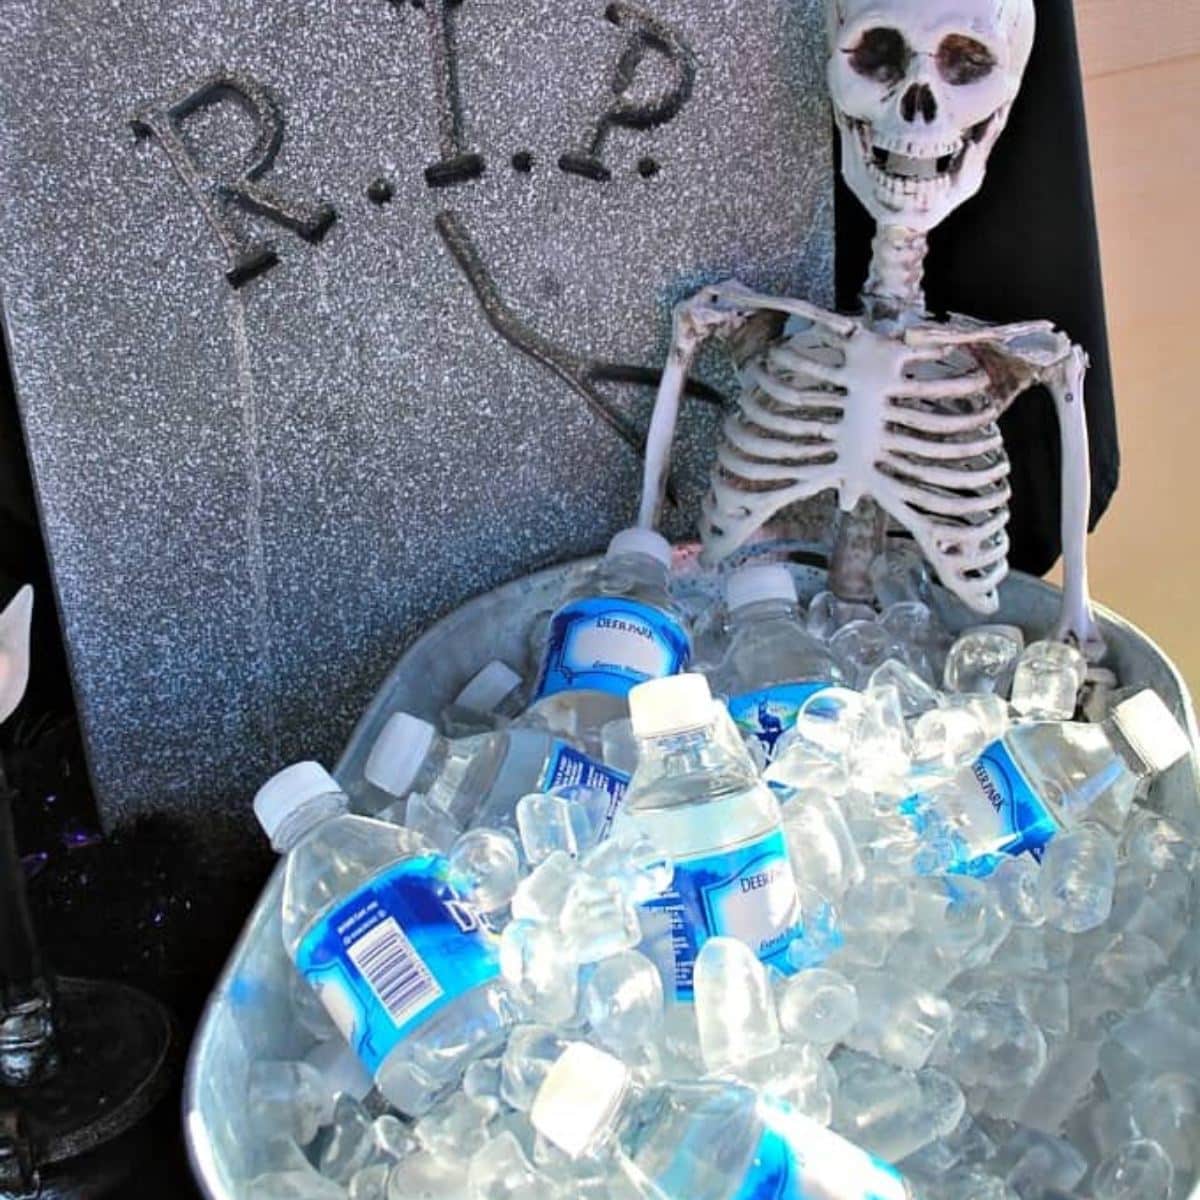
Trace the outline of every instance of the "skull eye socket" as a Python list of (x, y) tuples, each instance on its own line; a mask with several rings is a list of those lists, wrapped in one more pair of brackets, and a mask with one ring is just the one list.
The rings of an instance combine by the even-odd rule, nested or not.
[(849, 51), (850, 64), (857, 73), (884, 83), (893, 84), (904, 78), (909, 58), (908, 46), (902, 34), (897, 29), (880, 27), (867, 30), (853, 49)]
[(996, 61), (991, 51), (982, 43), (966, 35), (951, 34), (943, 40), (937, 51), (937, 63), (940, 74), (951, 85), (960, 86), (976, 82), (990, 73), (996, 67)]

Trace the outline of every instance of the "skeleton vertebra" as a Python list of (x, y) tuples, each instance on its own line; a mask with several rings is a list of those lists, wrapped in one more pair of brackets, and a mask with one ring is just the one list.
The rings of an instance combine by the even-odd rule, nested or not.
[[(715, 334), (729, 340), (744, 383), (738, 411), (726, 420), (700, 528), (709, 560), (727, 557), (784, 507), (832, 488), (849, 519), (834, 557), (830, 586), (848, 602), (868, 597), (867, 568), (876, 546), (874, 504), (910, 531), (946, 587), (979, 612), (995, 611), (998, 586), (1007, 572), (1009, 465), (996, 421), (1019, 393), (1039, 382), (1054, 396), (1063, 438), (1064, 605), (1056, 633), (1094, 653), (1102, 648), (1087, 598), (1085, 556), (1089, 479), (1082, 390), (1086, 356), (1047, 321), (996, 327), (960, 317), (938, 324), (926, 315), (921, 283), (927, 230), (980, 188), (988, 154), (1007, 119), (1033, 40), (1032, 0), (959, 0), (951, 9), (921, 0), (829, 0), (830, 86), (843, 143), (843, 167), (848, 183), (879, 224), (861, 318), (833, 314), (806, 303), (756, 294), (735, 281), (705, 290), (677, 308), (673, 344), (652, 421), (641, 520), (652, 524), (658, 512), (681, 386), (700, 342)], [(772, 341), (752, 336), (758, 313), (790, 317), (783, 336)]]

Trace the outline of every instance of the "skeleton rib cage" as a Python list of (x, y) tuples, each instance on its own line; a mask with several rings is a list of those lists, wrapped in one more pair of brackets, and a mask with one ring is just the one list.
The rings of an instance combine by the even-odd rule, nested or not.
[(709, 557), (724, 559), (782, 508), (832, 488), (847, 512), (864, 496), (872, 497), (891, 517), (910, 531), (946, 586), (976, 611), (994, 612), (998, 604), (997, 588), (1007, 573), (1009, 465), (997, 423), (1000, 411), (989, 376), (968, 351), (947, 345), (913, 346), (856, 322), (848, 335), (811, 322), (756, 354), (742, 369), (743, 389), (738, 410), (725, 421), (710, 492), (703, 507), (703, 535)]

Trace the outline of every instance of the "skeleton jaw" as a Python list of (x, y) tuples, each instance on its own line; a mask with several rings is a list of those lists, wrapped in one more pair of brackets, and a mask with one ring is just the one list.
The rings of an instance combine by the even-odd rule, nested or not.
[(925, 233), (978, 191), (982, 184), (988, 156), (1006, 121), (1007, 105), (952, 139), (930, 140), (884, 133), (868, 122), (835, 109), (843, 146), (843, 173), (855, 194), (879, 223), (899, 225)]

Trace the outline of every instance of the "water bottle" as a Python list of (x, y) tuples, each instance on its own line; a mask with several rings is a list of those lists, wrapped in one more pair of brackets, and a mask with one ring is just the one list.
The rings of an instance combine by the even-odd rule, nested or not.
[(302, 762), (286, 768), (268, 781), (255, 796), (254, 811), (276, 850), (287, 855), (282, 898), (282, 932), (285, 949), (390, 1103), (409, 1115), (421, 1114), (456, 1083), (467, 1062), (501, 1044), (514, 1017), (499, 969), (499, 940), (472, 907), (461, 900), (447, 882), (448, 863), (411, 830), (347, 813), (348, 799), (331, 776), (316, 763)]
[(670, 544), (653, 530), (634, 528), (619, 533), (612, 539), (605, 557), (576, 580), (551, 618), (531, 707), (525, 719), (562, 734), (598, 757), (602, 754), (601, 731), (607, 722), (628, 716), (627, 699), (630, 689), (643, 681), (673, 675), (687, 667), (692, 649), (684, 613), (667, 590), (671, 555)]
[(729, 616), (728, 645), (722, 660), (709, 676), (713, 691), (725, 698), (730, 713), (740, 730), (759, 741), (769, 762), (779, 738), (795, 724), (797, 714), (806, 699), (829, 685), (845, 683), (844, 672), (823, 644), (808, 633), (799, 613), (797, 590), (791, 572), (783, 564), (748, 565), (731, 573), (726, 582), (726, 605)]
[(1140, 788), (1189, 752), (1189, 737), (1156, 692), (1145, 690), (1116, 706), (1108, 719), (1099, 724), (1054, 721), (1015, 725), (945, 788), (909, 797), (900, 808), (930, 840), (940, 843), (939, 865), (952, 872), (982, 876), (991, 874), (1006, 855), (1028, 853), (1040, 864), (1047, 844), (1057, 833), (1086, 819), (1119, 833)]
[(713, 936), (735, 937), (746, 943), (760, 960), (791, 974), (786, 951), (801, 931), (798, 895), (775, 793), (759, 780), (755, 767), (723, 707), (713, 701), (707, 680), (700, 674), (685, 674), (642, 684), (629, 694), (633, 728), (639, 743), (639, 759), (617, 824), (627, 822), (672, 856), (676, 868), (669, 890), (642, 906), (643, 950), (660, 967), (668, 994), (683, 1002), (692, 1001), (694, 961), (706, 939)]
[(667, 1200), (744, 1200), (751, 1197), (769, 1197), (773, 1200), (912, 1200), (913, 1193), (895, 1169), (778, 1100), (763, 1096), (745, 1085), (719, 1081), (637, 1086), (624, 1063), (586, 1043), (571, 1042), (548, 1072), (536, 1096), (530, 1115), (537, 1132), (573, 1158), (609, 1154), (639, 1194)]
[(608, 793), (610, 805), (602, 826), (607, 830), (625, 794), (629, 776), (589, 757), (567, 742), (541, 729), (512, 726), (502, 730), (460, 739), (445, 739), (430, 723), (406, 713), (396, 713), (387, 721), (373, 746), (364, 767), (365, 779), (391, 797), (400, 798), (419, 791), (429, 804), (450, 818), (459, 830), (480, 825), (516, 831), (515, 805), (522, 796), (563, 786), (581, 786)]

